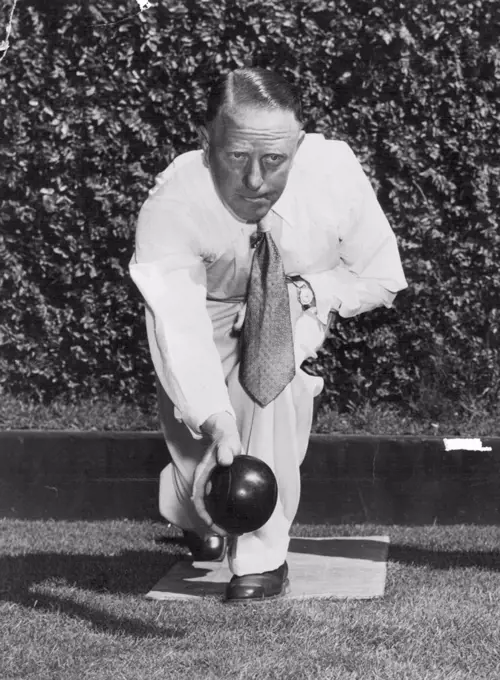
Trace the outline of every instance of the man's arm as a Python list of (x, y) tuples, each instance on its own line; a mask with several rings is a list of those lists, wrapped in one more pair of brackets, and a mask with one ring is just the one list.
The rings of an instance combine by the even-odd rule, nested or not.
[[(331, 310), (337, 311), (344, 318), (352, 317), (380, 306), (391, 307), (397, 292), (407, 287), (395, 236), (384, 214), (369, 180), (351, 149), (344, 143), (328, 143), (331, 153), (341, 154), (340, 166), (338, 160), (335, 165), (342, 168), (344, 182), (348, 182), (349, 186), (346, 196), (349, 203), (346, 213), (348, 217), (343, 223), (340, 235), (340, 265), (330, 271), (304, 276), (314, 290), (316, 297), (318, 316), (323, 323), (327, 323), (328, 315)], [(336, 178), (333, 172), (332, 181)]]
[(145, 301), (147, 331), (150, 350), (157, 377), (174, 405), (176, 416), (182, 420), (196, 439), (204, 436), (208, 439), (206, 453), (196, 469), (193, 490), (193, 501), (200, 518), (214, 531), (223, 535), (224, 531), (213, 524), (204, 506), (204, 489), (212, 470), (216, 464), (231, 465), (234, 456), (242, 454), (240, 437), (225, 381), (220, 357), (213, 339), (213, 326), (206, 307), (206, 270), (200, 250), (200, 240), (191, 222), (187, 205), (175, 200), (168, 200), (160, 187), (144, 205), (140, 213), (136, 235), (136, 248), (130, 264), (130, 272)]
[[(141, 210), (136, 235), (136, 247), (130, 266), (130, 272), (145, 301), (148, 339), (152, 358), (157, 376), (176, 409), (178, 416), (190, 429), (195, 436), (201, 436), (202, 426), (215, 414), (229, 413), (234, 420), (234, 412), (230, 402), (219, 355), (213, 340), (213, 327), (206, 308), (206, 273), (195, 231), (191, 228), (187, 206), (173, 200), (166, 200), (160, 192), (148, 200)], [(212, 428), (207, 422), (205, 433)]]

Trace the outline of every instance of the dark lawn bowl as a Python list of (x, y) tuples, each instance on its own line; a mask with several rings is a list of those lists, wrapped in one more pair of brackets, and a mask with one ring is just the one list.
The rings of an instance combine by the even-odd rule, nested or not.
[(273, 472), (267, 464), (252, 456), (243, 455), (236, 457), (230, 466), (217, 466), (213, 471), (207, 483), (205, 491), (205, 506), (214, 523), (233, 535), (240, 535), (258, 530), (269, 520), (276, 506), (278, 495), (277, 481)]

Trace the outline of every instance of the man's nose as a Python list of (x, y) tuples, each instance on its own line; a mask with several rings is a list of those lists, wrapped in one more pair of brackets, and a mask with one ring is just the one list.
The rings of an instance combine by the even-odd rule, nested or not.
[(244, 177), (244, 182), (246, 187), (252, 191), (257, 191), (263, 184), (264, 180), (261, 169), (260, 164), (257, 159), (257, 161), (251, 161), (248, 166)]

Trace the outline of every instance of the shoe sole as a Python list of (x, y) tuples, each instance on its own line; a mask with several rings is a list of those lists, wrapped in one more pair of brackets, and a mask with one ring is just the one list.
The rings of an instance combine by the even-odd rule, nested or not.
[(223, 599), (224, 604), (230, 604), (243, 605), (256, 603), (259, 604), (275, 600), (282, 598), (290, 592), (290, 582), (288, 577), (284, 582), (280, 593), (270, 596), (266, 597), (244, 598), (237, 598)]

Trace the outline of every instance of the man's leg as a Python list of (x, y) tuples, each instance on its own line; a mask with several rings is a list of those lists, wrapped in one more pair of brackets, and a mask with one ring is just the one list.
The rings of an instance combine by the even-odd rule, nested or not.
[[(208, 527), (199, 519), (191, 499), (195, 470), (206, 452), (207, 441), (194, 439), (186, 426), (175, 418), (173, 404), (157, 380), (158, 404), (160, 421), (167, 446), (173, 462), (163, 470), (160, 477), (160, 491), (159, 498), (160, 512), (166, 519), (180, 528), (195, 531), (202, 536), (207, 532)], [(231, 332), (236, 317), (243, 304), (238, 302), (220, 302), (208, 301), (207, 306), (214, 328), (214, 337), (221, 359), (222, 366), (226, 377), (234, 370), (238, 360), (238, 337)]]
[(313, 399), (322, 389), (322, 380), (299, 371), (293, 381), (278, 397), (274, 402), (263, 408), (255, 404), (242, 389), (236, 375), (230, 376), (228, 383), (232, 403), (236, 413), (244, 451), (266, 462), (274, 471), (278, 484), (278, 502), (275, 510), (269, 521), (258, 531), (245, 534), (233, 542), (229, 555), (230, 568), (235, 575), (256, 574), (274, 570), (281, 566), (286, 558), (289, 542), (289, 530), (297, 511), (300, 498), (300, 467), (307, 449), (313, 414)]
[[(306, 453), (312, 421), (314, 397), (321, 391), (323, 381), (298, 369), (297, 375), (273, 403), (262, 409), (250, 399), (239, 382), (238, 341), (231, 332), (235, 316), (241, 305), (223, 303), (211, 308), (211, 315), (214, 326), (214, 338), (220, 352), (231, 401), (235, 410), (244, 452), (266, 461), (274, 471), (278, 481), (279, 497), (276, 509), (269, 521), (259, 531), (244, 535), (233, 542), (229, 560), (231, 571), (237, 575), (261, 573), (279, 568), (286, 558), (289, 541), (289, 529), (297, 511), (300, 495), (300, 466)], [(197, 516), (191, 498), (195, 469), (205, 453), (206, 442), (193, 439), (187, 428), (175, 419), (173, 405), (159, 386), (160, 417), (165, 437), (173, 462), (162, 473), (160, 481), (160, 510), (163, 516), (177, 526), (204, 534), (207, 528)], [(300, 319), (296, 326), (297, 363), (310, 356), (323, 340), (326, 329), (304, 317), (302, 326)]]
[(193, 481), (196, 468), (203, 457), (206, 447), (206, 441), (194, 439), (186, 426), (174, 417), (174, 406), (159, 383), (157, 384), (158, 404), (161, 424), (164, 436), (172, 462), (163, 469), (160, 476), (159, 509), (163, 517), (168, 521), (182, 529), (194, 531), (202, 535), (206, 532), (207, 527), (198, 516), (191, 499)]

